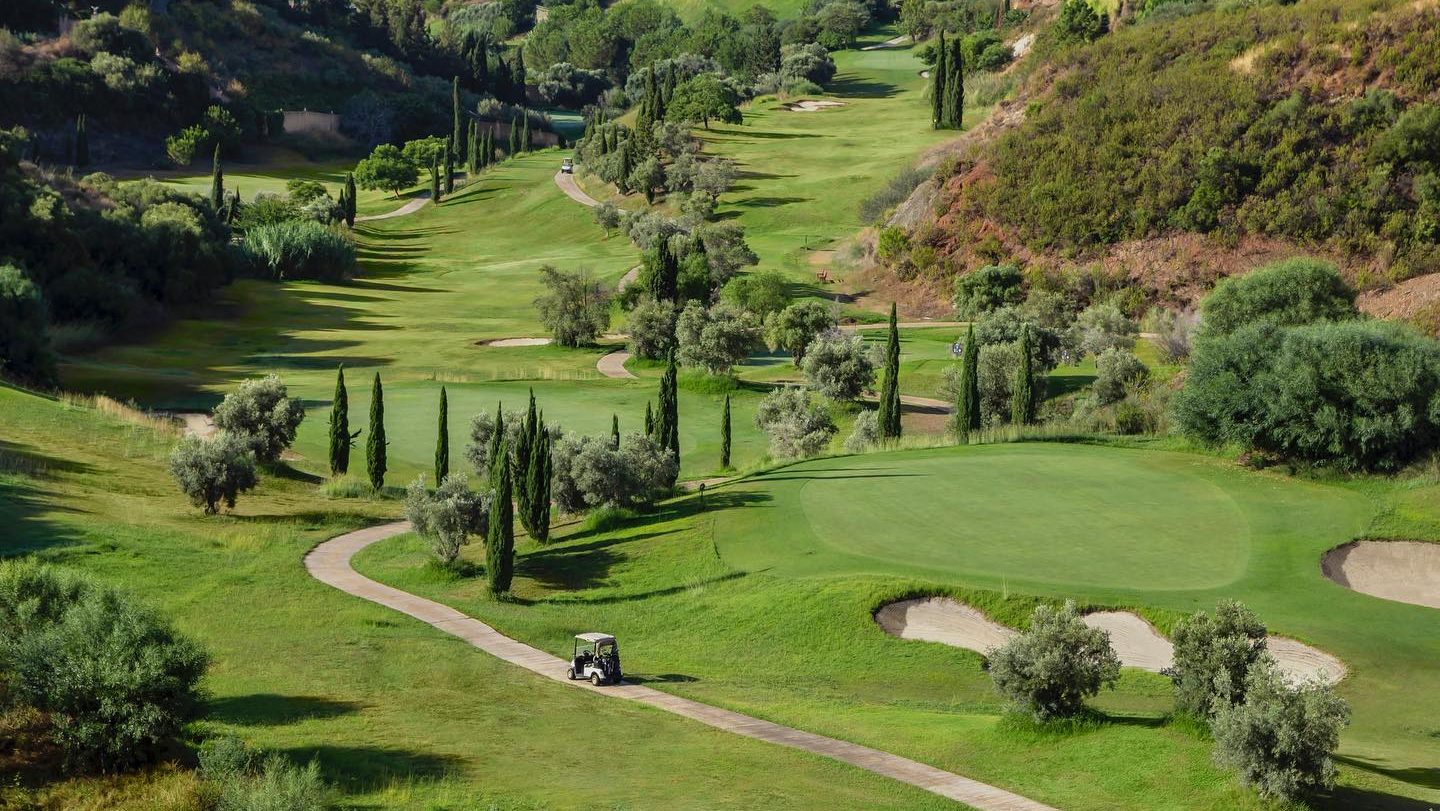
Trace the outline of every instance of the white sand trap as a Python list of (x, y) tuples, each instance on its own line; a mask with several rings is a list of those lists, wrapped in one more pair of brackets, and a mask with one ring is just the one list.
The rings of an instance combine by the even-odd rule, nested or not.
[(507, 338), (481, 342), (481, 346), (498, 347), (496, 348), (542, 346), (551, 344), (553, 339), (544, 337), (519, 337), (515, 338)]
[(975, 651), (984, 654), (1004, 644), (1017, 635), (1016, 631), (993, 621), (976, 609), (950, 598), (931, 597), (905, 600), (886, 605), (876, 612), (875, 619), (882, 629), (893, 636), (942, 643)]
[[(976, 609), (949, 598), (932, 597), (906, 600), (886, 605), (876, 612), (875, 621), (889, 634), (902, 638), (937, 642), (986, 654), (1018, 635), (1017, 631), (995, 622)], [(1103, 611), (1084, 615), (1083, 620), (1087, 626), (1109, 632), (1112, 646), (1124, 666), (1159, 672), (1173, 665), (1173, 644), (1145, 620), (1132, 612)], [(1334, 656), (1286, 637), (1270, 636), (1267, 640), (1267, 648), (1288, 680), (1295, 684), (1316, 678), (1333, 683), (1345, 675), (1345, 666)]]
[(797, 112), (809, 112), (822, 111), (826, 109), (841, 107), (845, 106), (845, 103), (831, 100), (803, 100), (791, 103), (784, 105), (785, 109)]
[(1414, 541), (1361, 541), (1330, 550), (1322, 560), (1322, 571), (1326, 577), (1347, 588), (1379, 598), (1440, 609), (1440, 544)]
[(214, 437), (220, 432), (209, 413), (177, 413), (175, 416), (183, 422), (187, 435), (207, 439)]

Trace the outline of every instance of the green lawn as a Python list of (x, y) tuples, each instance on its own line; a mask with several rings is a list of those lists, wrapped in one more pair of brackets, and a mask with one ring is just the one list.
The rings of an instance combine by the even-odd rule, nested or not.
[[(0, 385), (0, 527), (0, 555), (35, 554), (121, 585), (161, 610), (206, 646), (215, 659), (204, 686), (210, 693), (208, 731), (229, 731), (304, 762), (317, 757), (326, 777), (339, 785), (346, 808), (464, 809), (725, 808), (832, 809), (835, 795), (869, 808), (950, 808), (924, 792), (840, 764), (721, 732), (648, 708), (588, 695), (514, 668), (417, 621), (336, 591), (310, 578), (300, 561), (318, 540), (399, 512), (394, 501), (324, 500), (305, 476), (266, 476), (258, 493), (242, 497), (235, 514), (205, 519), (177, 495), (164, 468), (172, 437)], [(188, 773), (170, 770), (150, 780), (70, 780), (46, 788), (54, 807), (181, 811), (164, 798), (182, 796)], [(39, 772), (6, 775), (24, 784), (44, 783)], [(104, 789), (106, 800), (81, 803)]]
[(1344, 590), (1320, 577), (1318, 561), (1324, 549), (1371, 531), (1439, 538), (1434, 483), (1416, 487), (1377, 481), (1325, 485), (1241, 469), (1205, 456), (1154, 450), (1030, 443), (817, 459), (713, 490), (704, 513), (692, 497), (617, 532), (573, 535), (546, 548), (524, 547), (517, 566), (519, 603), (495, 604), (477, 579), (456, 579), (429, 566), (419, 540), (404, 537), (370, 548), (357, 561), (363, 571), (401, 588), (436, 597), (557, 654), (567, 649), (569, 634), (593, 626), (619, 635), (630, 673), (666, 690), (893, 751), (1016, 790), (1067, 809), (1150, 808), (1218, 809), (1263, 807), (1209, 762), (1209, 742), (1183, 726), (1168, 725), (1169, 687), (1163, 677), (1127, 670), (1119, 690), (1100, 696), (1101, 720), (1073, 733), (1018, 730), (1005, 720), (976, 654), (944, 646), (891, 639), (874, 625), (870, 612), (885, 600), (917, 591), (957, 593), (1010, 623), (1020, 622), (1037, 599), (1071, 597), (1088, 604), (1134, 607), (1166, 628), (1179, 616), (1231, 596), (1246, 601), (1276, 630), (1341, 656), (1351, 671), (1341, 688), (1356, 714), (1343, 742), (1341, 787), (1317, 807), (1421, 808), (1440, 799), (1432, 773), (1440, 696), (1440, 627), (1429, 609), (1378, 600)]

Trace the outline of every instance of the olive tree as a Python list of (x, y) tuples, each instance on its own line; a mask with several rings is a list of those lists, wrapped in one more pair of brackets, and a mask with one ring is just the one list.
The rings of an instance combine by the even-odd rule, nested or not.
[(1266, 798), (1283, 801), (1296, 799), (1305, 791), (1332, 787), (1336, 771), (1331, 754), (1338, 748), (1340, 733), (1349, 721), (1349, 705), (1327, 684), (1315, 681), (1294, 687), (1287, 683), (1268, 654), (1251, 667), (1245, 678), (1243, 699), (1233, 704), (1223, 704), (1210, 723), (1215, 742), (1214, 757), (1218, 764), (1239, 771), (1241, 781)]
[(1107, 405), (1123, 400), (1131, 389), (1144, 383), (1149, 378), (1149, 368), (1129, 350), (1116, 347), (1112, 347), (1100, 353), (1096, 360), (1097, 377), (1091, 387), (1100, 405)]
[(628, 336), (628, 350), (637, 357), (654, 360), (665, 358), (671, 350), (675, 348), (677, 315), (675, 306), (672, 302), (646, 299), (634, 307), (627, 316), (625, 331)]
[(1126, 316), (1117, 306), (1111, 303), (1097, 303), (1087, 308), (1078, 315), (1072, 328), (1072, 345), (1078, 348), (1080, 355), (1099, 355), (1109, 349), (1133, 349), (1138, 329), (1134, 321)]
[(762, 398), (756, 410), (755, 423), (769, 438), (771, 455), (776, 458), (801, 458), (814, 455), (824, 450), (837, 430), (828, 410), (806, 390), (792, 387), (778, 389)]
[(811, 341), (819, 334), (835, 327), (838, 322), (833, 309), (820, 301), (809, 300), (789, 305), (765, 318), (765, 339), (772, 350), (783, 350), (790, 353), (795, 363), (799, 365)]
[(216, 514), (222, 504), (233, 510), (238, 494), (252, 490), (257, 483), (253, 452), (245, 442), (234, 435), (225, 434), (213, 439), (188, 437), (173, 450), (169, 462), (170, 471), (183, 493), (208, 516)]
[(673, 454), (650, 438), (638, 433), (627, 434), (617, 448), (610, 436), (582, 436), (567, 432), (552, 448), (552, 494), (562, 511), (572, 513), (603, 506), (616, 507), (649, 504), (665, 493), (677, 473), (678, 463)]
[(997, 691), (1042, 722), (1076, 715), (1084, 709), (1084, 698), (1098, 694), (1102, 686), (1113, 686), (1118, 681), (1121, 664), (1110, 643), (1107, 632), (1087, 626), (1082, 620), (1073, 602), (1067, 600), (1062, 608), (1041, 604), (1032, 612), (1029, 628), (990, 654), (990, 673)]
[(403, 154), (399, 148), (390, 144), (379, 144), (370, 156), (360, 161), (356, 166), (353, 173), (356, 184), (363, 189), (376, 189), (390, 192), (398, 198), (399, 192), (414, 185), (417, 181), (419, 170), (417, 164)]
[(283, 451), (293, 443), (297, 430), (305, 415), (304, 408), (299, 398), (289, 397), (287, 388), (277, 375), (269, 375), (263, 378), (245, 381), (233, 392), (227, 395), (214, 411), (213, 417), (216, 426), (227, 434), (243, 442), (254, 454), (256, 461), (262, 464), (272, 464), (278, 461)]
[(1248, 608), (1236, 601), (1225, 600), (1218, 603), (1213, 616), (1200, 612), (1179, 621), (1172, 635), (1174, 646), (1174, 661), (1170, 673), (1175, 689), (1175, 704), (1179, 711), (1203, 719), (1210, 718), (1219, 708), (1233, 704), (1242, 698), (1247, 673), (1266, 653), (1266, 627)]
[(416, 478), (407, 488), (403, 510), (414, 531), (428, 542), (432, 552), (441, 564), (448, 566), (454, 563), (462, 546), (468, 544), (471, 535), (484, 535), (488, 528), (488, 497), (470, 490), (466, 476), (462, 474), (447, 475), (434, 493), (428, 492), (423, 474)]
[(534, 301), (542, 322), (551, 333), (557, 344), (572, 348), (590, 344), (609, 327), (610, 315), (610, 295), (587, 270), (564, 272), (546, 264), (539, 270), (547, 292)]
[(852, 433), (844, 440), (844, 450), (848, 453), (856, 454), (865, 452), (879, 445), (883, 439), (880, 432), (877, 411), (867, 410), (857, 416), (852, 429)]
[(839, 402), (853, 401), (873, 387), (878, 360), (876, 348), (868, 344), (857, 334), (846, 334), (838, 330), (830, 330), (818, 336), (810, 345), (801, 364), (810, 388), (830, 399)]
[(693, 300), (686, 304), (676, 323), (677, 359), (681, 364), (703, 368), (712, 375), (724, 375), (729, 373), (734, 364), (744, 359), (760, 341), (761, 331), (759, 322), (753, 314), (722, 301), (708, 308)]

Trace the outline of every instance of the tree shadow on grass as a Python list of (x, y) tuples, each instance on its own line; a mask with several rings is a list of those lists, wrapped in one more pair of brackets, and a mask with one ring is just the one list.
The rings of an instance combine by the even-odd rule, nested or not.
[(348, 286), (361, 289), (405, 293), (448, 293), (453, 291), (448, 289), (432, 288), (418, 286), (389, 284), (362, 277), (350, 281)]
[(899, 94), (899, 88), (892, 84), (883, 82), (861, 79), (846, 75), (838, 78), (827, 87), (832, 94), (841, 97), (876, 98), (889, 98)]
[(747, 207), (762, 208), (779, 207), (787, 205), (809, 202), (812, 198), (801, 197), (763, 196), (761, 197), (751, 197), (733, 201), (734, 205)]
[(210, 701), (208, 706), (212, 719), (234, 724), (250, 726), (275, 726), (291, 724), (310, 719), (330, 719), (358, 712), (365, 706), (360, 703), (313, 696), (293, 696), (274, 694), (252, 694), (240, 696), (230, 696)]
[(462, 758), (443, 754), (422, 752), (392, 747), (323, 745), (316, 747), (294, 747), (279, 751), (295, 763), (304, 764), (317, 759), (323, 775), (345, 793), (363, 794), (377, 790), (398, 781), (407, 781), (412, 778), (439, 778), (461, 767), (464, 762)]
[(764, 139), (769, 140), (781, 140), (819, 138), (824, 136), (812, 133), (797, 133), (734, 129), (723, 129), (718, 127), (711, 130), (712, 134)]
[(1361, 770), (1381, 775), (1409, 784), (1430, 789), (1440, 789), (1440, 767), (1387, 767), (1363, 758), (1337, 755), (1333, 760)]
[(1351, 809), (1366, 809), (1370, 811), (1433, 811), (1438, 807), (1433, 803), (1372, 790), (1368, 790), (1349, 786), (1338, 786), (1328, 792), (1313, 795), (1305, 799), (1307, 806), (1318, 811), (1347, 811)]
[[(41, 552), (82, 542), (83, 538), (64, 525), (58, 524), (44, 515), (58, 512), (79, 513), (77, 509), (51, 503), (48, 490), (27, 483), (12, 481), (0, 483), (0, 547), (0, 558)], [(34, 478), (34, 474), (25, 474)]]

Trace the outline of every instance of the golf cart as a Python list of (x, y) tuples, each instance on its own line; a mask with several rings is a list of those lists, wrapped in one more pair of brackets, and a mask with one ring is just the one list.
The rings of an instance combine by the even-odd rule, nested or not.
[(591, 632), (576, 635), (570, 667), (567, 672), (567, 679), (587, 679), (594, 685), (620, 683), (622, 674), (617, 642), (614, 637), (608, 634)]
[(560, 172), (564, 174), (573, 174), (573, 158), (566, 158), (562, 160)]

